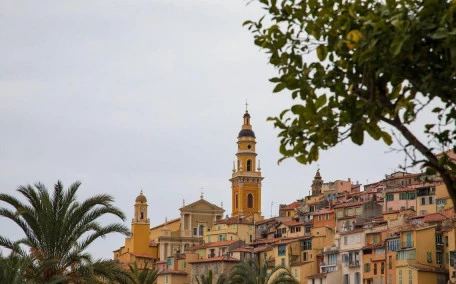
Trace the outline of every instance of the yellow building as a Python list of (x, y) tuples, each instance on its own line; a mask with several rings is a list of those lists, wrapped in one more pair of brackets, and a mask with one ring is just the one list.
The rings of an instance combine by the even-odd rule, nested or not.
[(136, 262), (140, 265), (146, 263), (153, 263), (158, 260), (163, 261), (176, 254), (184, 252), (194, 245), (198, 245), (202, 242), (205, 228), (213, 226), (215, 222), (222, 220), (224, 209), (213, 204), (205, 200), (202, 194), (199, 200), (188, 205), (183, 204), (180, 209), (181, 217), (159, 225), (151, 228), (148, 216), (148, 210), (147, 199), (142, 193), (137, 197), (134, 207), (134, 216), (131, 227), (131, 235), (125, 239), (125, 245), (114, 252), (114, 259), (126, 265)]
[(261, 169), (259, 163), (257, 164), (256, 158), (257, 154), (255, 149), (256, 147), (256, 138), (250, 123), (250, 115), (247, 110), (246, 111), (243, 117), (243, 124), (238, 136), (238, 150), (236, 154), (237, 158), (237, 165), (233, 163), (233, 170), (232, 177), (230, 180), (232, 184), (232, 216), (236, 216), (251, 213), (255, 213), (259, 216), (261, 216), (261, 182), (263, 178), (261, 175)]
[(158, 257), (158, 248), (157, 244), (149, 239), (149, 235), (150, 221), (148, 217), (148, 207), (147, 200), (142, 191), (141, 191), (140, 195), (136, 198), (134, 208), (134, 217), (131, 224), (131, 235), (125, 239), (125, 245), (117, 250), (114, 251), (114, 259), (127, 266), (129, 264), (136, 262), (139, 267), (143, 267), (146, 263), (154, 263)]
[(257, 220), (255, 219), (256, 215), (255, 213), (245, 215), (233, 217), (221, 220), (216, 222), (213, 226), (206, 229), (204, 233), (204, 242), (209, 243), (223, 241), (241, 240), (248, 244), (249, 244), (255, 241), (255, 222), (263, 219)]

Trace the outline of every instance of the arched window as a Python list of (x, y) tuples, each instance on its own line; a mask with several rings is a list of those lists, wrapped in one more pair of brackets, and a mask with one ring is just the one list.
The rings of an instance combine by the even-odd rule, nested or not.
[(144, 213), (142, 211), (140, 214), (140, 219), (143, 219), (144, 217)]
[(203, 233), (204, 229), (204, 225), (199, 225), (199, 236), (203, 236), (204, 232)]
[(240, 162), (238, 159), (237, 161), (237, 170), (240, 171), (240, 166), (241, 168), (240, 164)]
[(238, 194), (236, 194), (235, 197), (235, 207), (237, 210), (238, 206)]
[(252, 161), (251, 160), (247, 160), (247, 171), (251, 171)]
[(248, 208), (253, 208), (253, 196), (250, 192), (247, 196), (247, 204)]

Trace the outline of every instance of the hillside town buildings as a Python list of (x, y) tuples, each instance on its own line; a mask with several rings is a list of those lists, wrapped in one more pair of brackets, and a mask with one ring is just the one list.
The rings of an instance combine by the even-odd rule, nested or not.
[(399, 172), (385, 175), (385, 179), (364, 186), (362, 191), (359, 183), (353, 183), (350, 179), (325, 182), (318, 168), (313, 180), (309, 182), (309, 194), (298, 200), (290, 200), (289, 204), (281, 204), (277, 216), (265, 220), (261, 213), (262, 175), (256, 152), (256, 137), (250, 122), (250, 115), (247, 110), (243, 117), (243, 124), (238, 136), (236, 158), (231, 175), (231, 216), (227, 216), (224, 209), (204, 199), (202, 195), (199, 200), (179, 208), (180, 217), (152, 227), (148, 218), (148, 201), (142, 191), (136, 199), (134, 206), (134, 217), (131, 223), (131, 236), (125, 239), (125, 244), (114, 252), (114, 259), (126, 266), (135, 262), (141, 267), (152, 265), (159, 269), (158, 283), (197, 283), (196, 279), (212, 270), (215, 283), (222, 273), (226, 274), (238, 263), (253, 259), (270, 272), (277, 267), (287, 267), (299, 283), (388, 284), (432, 283), (456, 283), (456, 241), (454, 205), (444, 185), (437, 176)]

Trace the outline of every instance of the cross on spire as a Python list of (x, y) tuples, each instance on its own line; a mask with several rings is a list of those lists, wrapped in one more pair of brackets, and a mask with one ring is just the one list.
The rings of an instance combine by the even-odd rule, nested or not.
[(246, 104), (245, 102), (246, 107), (246, 111), (248, 111), (248, 103), (246, 98)]

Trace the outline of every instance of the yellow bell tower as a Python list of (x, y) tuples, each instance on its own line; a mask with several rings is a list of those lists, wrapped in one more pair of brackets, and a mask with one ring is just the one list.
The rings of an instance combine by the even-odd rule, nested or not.
[(148, 217), (148, 207), (147, 200), (142, 191), (141, 191), (135, 201), (134, 210), (134, 217), (132, 221), (131, 230), (132, 236), (131, 240), (132, 244), (132, 252), (139, 253), (147, 253), (150, 251), (149, 244), (149, 237), (150, 221)]
[(232, 184), (232, 216), (237, 216), (252, 213), (257, 213), (258, 216), (261, 216), (261, 182), (263, 178), (261, 175), (261, 169), (258, 161), (258, 166), (257, 168), (255, 145), (256, 147), (255, 135), (250, 124), (250, 115), (247, 109), (243, 117), (243, 124), (238, 136), (238, 150), (236, 154), (238, 161), (233, 163), (232, 177), (230, 180)]

